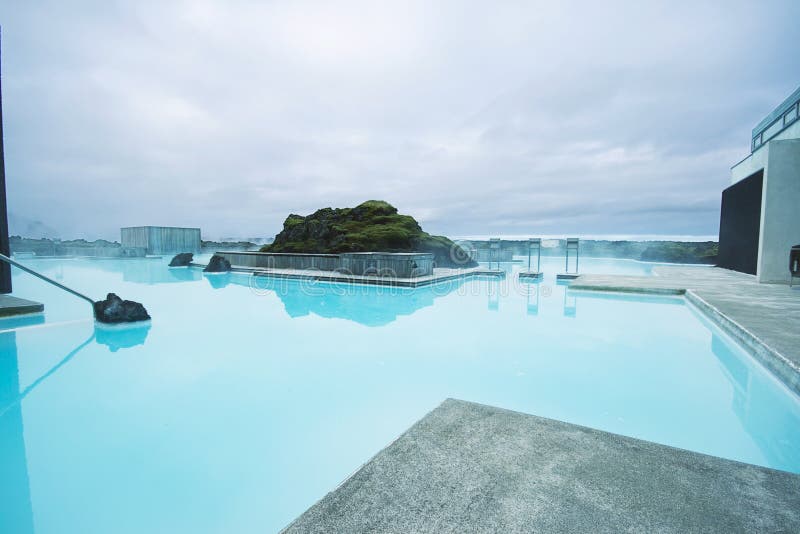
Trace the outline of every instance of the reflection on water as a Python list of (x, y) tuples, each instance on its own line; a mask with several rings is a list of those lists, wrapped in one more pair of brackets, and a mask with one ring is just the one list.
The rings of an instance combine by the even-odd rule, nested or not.
[(717, 335), (713, 333), (711, 345), (712, 351), (719, 361), (721, 368), (733, 387), (732, 409), (763, 454), (770, 465), (800, 465), (800, 448), (786, 447), (787, 444), (800, 443), (800, 411), (782, 386), (778, 385), (773, 377), (765, 373), (753, 373), (745, 360), (746, 356), (739, 351), (735, 351)]
[[(111, 352), (115, 352), (122, 348), (130, 348), (144, 344), (151, 326), (149, 321), (141, 323), (121, 326), (109, 326), (96, 324), (90, 337), (75, 347), (48, 370), (40, 375), (24, 389), (20, 390), (17, 375), (12, 376), (17, 363), (16, 331), (0, 331), (0, 357), (13, 361), (13, 366), (7, 361), (9, 381), (5, 382), (5, 369), (0, 369), (0, 379), (4, 379), (0, 385), (8, 386), (3, 391), (7, 393), (13, 390), (15, 394), (7, 397), (0, 397), (0, 417), (11, 411), (30, 393), (43, 382), (62, 368), (88, 345), (94, 341), (109, 348)], [(14, 386), (8, 385), (15, 380)]]
[(202, 279), (202, 271), (196, 268), (184, 267), (176, 267), (170, 268), (163, 260), (153, 259), (142, 261), (123, 261), (119, 262), (122, 272), (124, 281), (129, 282), (147, 284), (154, 284), (171, 283), (191, 281), (196, 281)]
[[(24, 389), (20, 389), (19, 368), (19, 357), (16, 338), (17, 333), (13, 330), (0, 331), (0, 533), (14, 533), (25, 534), (34, 532), (33, 508), (31, 497), (25, 441), (22, 407), (23, 400), (46, 380), (57, 373), (94, 340), (108, 347), (113, 352), (145, 343), (150, 326), (149, 322), (145, 324), (117, 328), (97, 327), (91, 336), (72, 350)], [(26, 317), (17, 319), (28, 324), (36, 323), (36, 317)]]
[(453, 292), (463, 285), (463, 280), (445, 282), (413, 289), (384, 287), (380, 286), (304, 282), (266, 277), (245, 278), (241, 277), (233, 277), (231, 283), (249, 285), (259, 292), (274, 292), (281, 300), (289, 317), (302, 317), (312, 313), (324, 318), (333, 318), (346, 319), (368, 326), (384, 326), (396, 320), (399, 316), (410, 315), (419, 310), (433, 305), (436, 298), (444, 296)]
[(224, 273), (204, 273), (203, 276), (212, 288), (217, 289), (221, 289), (226, 287), (231, 281), (232, 274), (229, 271)]
[(144, 344), (151, 327), (150, 320), (145, 322), (116, 326), (95, 325), (95, 338), (98, 343), (107, 346), (113, 353), (122, 348), (130, 348)]
[(499, 311), (501, 287), (499, 279), (490, 279), (487, 283), (488, 304), (487, 309), (490, 311)]
[(569, 317), (574, 318), (577, 314), (577, 298), (574, 293), (568, 291), (564, 291), (564, 296), (563, 313), (565, 317)]
[(34, 532), (33, 516), (23, 428), (22, 410), (18, 398), (20, 394), (16, 339), (16, 333), (12, 331), (0, 332), (0, 415), (0, 470), (0, 532), (25, 534)]
[(0, 331), (10, 330), (21, 327), (44, 323), (45, 317), (43, 313), (36, 313), (38, 314), (23, 315), (21, 316), (4, 318), (0, 319)]
[(540, 280), (536, 279), (532, 279), (528, 280), (520, 280), (525, 283), (526, 309), (528, 315), (535, 316), (539, 314), (539, 303), (541, 291)]

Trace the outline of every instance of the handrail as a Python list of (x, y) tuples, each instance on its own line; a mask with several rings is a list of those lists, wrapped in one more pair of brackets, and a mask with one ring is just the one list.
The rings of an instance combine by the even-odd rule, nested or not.
[(95, 301), (89, 297), (62, 284), (32, 269), (21, 264), (2, 254), (0, 254), (0, 261), (3, 261), (20, 269), (38, 278), (51, 284), (76, 296), (90, 303), (92, 308), (94, 314), (94, 307)]

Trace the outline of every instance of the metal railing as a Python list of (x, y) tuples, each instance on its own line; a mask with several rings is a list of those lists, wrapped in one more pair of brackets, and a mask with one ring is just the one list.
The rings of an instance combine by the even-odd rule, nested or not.
[(770, 140), (778, 135), (795, 122), (800, 119), (800, 88), (799, 88), (766, 117), (752, 130), (751, 153), (755, 151)]
[(92, 307), (92, 311), (94, 316), (94, 300), (87, 296), (64, 285), (8, 257), (0, 253), (0, 260), (20, 269), (69, 293), (88, 302)]

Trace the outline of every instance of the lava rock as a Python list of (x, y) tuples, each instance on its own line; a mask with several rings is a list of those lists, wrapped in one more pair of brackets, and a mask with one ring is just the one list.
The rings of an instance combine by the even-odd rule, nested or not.
[(409, 215), (400, 214), (394, 206), (382, 200), (369, 200), (353, 208), (324, 208), (306, 216), (291, 214), (286, 218), (282, 231), (275, 237), (274, 242), (261, 248), (261, 252), (280, 253), (317, 253), (336, 254), (346, 252), (415, 252), (432, 253), (437, 267), (469, 268), (478, 265), (471, 255), (447, 237), (431, 235), (424, 231), (416, 220)]
[(151, 318), (142, 304), (134, 301), (124, 300), (113, 293), (109, 293), (105, 300), (94, 302), (95, 319), (100, 322), (113, 324), (148, 320)]
[(204, 269), (204, 272), (211, 273), (215, 273), (228, 272), (231, 270), (231, 266), (230, 262), (223, 257), (218, 255), (213, 255), (208, 264)]
[(170, 267), (178, 267), (189, 266), (193, 259), (193, 253), (184, 252), (186, 253), (180, 253), (176, 255), (172, 259), (169, 264)]

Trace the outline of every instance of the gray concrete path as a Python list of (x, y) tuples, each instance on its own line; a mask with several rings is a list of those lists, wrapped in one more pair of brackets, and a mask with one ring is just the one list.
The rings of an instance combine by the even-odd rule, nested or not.
[(0, 295), (0, 317), (6, 317), (43, 312), (44, 308), (43, 304), (37, 302), (24, 299), (10, 295)]
[(800, 475), (744, 464), (552, 420), (457, 400), (447, 400), (286, 528), (286, 533), (430, 533), (641, 532), (683, 533), (696, 532), (800, 532)]
[(800, 288), (791, 289), (788, 285), (770, 284), (759, 284), (754, 276), (719, 268), (682, 266), (655, 267), (653, 276), (583, 275), (569, 285), (570, 290), (585, 290), (661, 294), (686, 294), (688, 300), (696, 305), (707, 315), (746, 347), (767, 367), (792, 390), (800, 395)]

